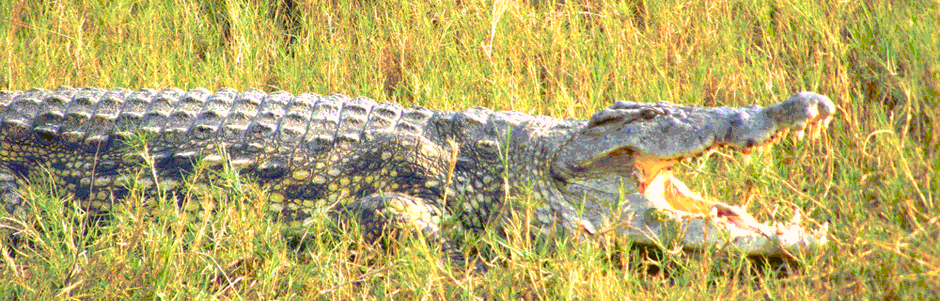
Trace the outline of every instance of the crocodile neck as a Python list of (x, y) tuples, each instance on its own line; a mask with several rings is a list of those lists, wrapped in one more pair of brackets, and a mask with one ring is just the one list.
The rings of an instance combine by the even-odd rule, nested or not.
[[(600, 217), (608, 210), (592, 199), (585, 199), (584, 191), (571, 191), (564, 179), (560, 178), (553, 170), (556, 163), (556, 157), (561, 148), (576, 137), (588, 121), (573, 119), (560, 120), (544, 116), (530, 116), (515, 112), (498, 112), (490, 115), (488, 125), (484, 132), (495, 133), (499, 139), (487, 138), (477, 140), (477, 150), (484, 149), (480, 144), (493, 144), (499, 153), (500, 161), (489, 163), (500, 176), (501, 181), (491, 185), (502, 185), (503, 194), (495, 197), (511, 204), (526, 203), (530, 206), (534, 206), (539, 220), (533, 221), (533, 225), (544, 232), (560, 233), (573, 231), (583, 227), (585, 221), (596, 220), (587, 225), (605, 223)], [(479, 157), (473, 158), (474, 162), (481, 162), (486, 160)], [(527, 195), (533, 196), (526, 199), (516, 198)]]
[[(512, 201), (514, 196), (531, 195), (543, 205), (554, 203), (563, 204), (568, 201), (560, 194), (559, 188), (550, 173), (552, 162), (558, 149), (586, 123), (580, 120), (560, 120), (543, 116), (535, 116), (511, 111), (495, 112), (485, 108), (473, 108), (457, 112), (437, 112), (428, 122), (423, 136), (448, 152), (453, 152), (453, 146), (457, 146), (453, 178), (449, 186), (446, 206), (453, 212), (466, 212), (473, 207), (478, 216), (491, 216)], [(464, 217), (464, 225), (474, 228), (484, 225), (486, 221), (475, 221)]]

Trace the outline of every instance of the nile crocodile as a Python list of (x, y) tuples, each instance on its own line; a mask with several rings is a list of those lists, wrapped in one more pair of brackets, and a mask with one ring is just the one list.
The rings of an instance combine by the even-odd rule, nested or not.
[[(59, 187), (65, 187), (77, 204), (92, 213), (106, 213), (128, 193), (128, 180), (135, 179), (163, 189), (180, 187), (199, 163), (212, 167), (228, 164), (267, 189), (267, 209), (288, 228), (303, 227), (318, 218), (333, 218), (339, 211), (358, 219), (366, 239), (374, 239), (389, 228), (414, 227), (428, 237), (440, 237), (440, 221), (447, 216), (468, 230), (479, 230), (506, 216), (513, 196), (528, 190), (537, 202), (530, 227), (532, 233), (625, 235), (637, 243), (661, 245), (664, 234), (676, 238), (673, 242), (693, 250), (714, 246), (754, 255), (780, 255), (826, 242), (827, 224), (813, 231), (801, 226), (798, 215), (791, 223), (770, 225), (757, 222), (742, 208), (701, 197), (672, 175), (671, 167), (679, 161), (725, 146), (745, 153), (762, 148), (789, 133), (818, 132), (826, 127), (836, 110), (828, 97), (810, 92), (797, 93), (782, 102), (767, 107), (751, 106), (738, 108), (685, 106), (665, 102), (651, 103), (617, 102), (586, 120), (564, 120), (509, 111), (496, 112), (480, 107), (451, 113), (339, 95), (267, 93), (252, 88), (241, 93), (225, 87), (213, 93), (205, 89), (128, 90), (61, 87), (55, 90), (0, 91), (0, 172), (21, 181), (39, 173), (49, 173)], [(23, 208), (24, 199), (6, 198), (4, 208), (13, 213)], [(128, 141), (142, 135), (149, 137), (145, 150), (128, 147)], [(153, 161), (149, 176), (140, 177), (143, 158)]]

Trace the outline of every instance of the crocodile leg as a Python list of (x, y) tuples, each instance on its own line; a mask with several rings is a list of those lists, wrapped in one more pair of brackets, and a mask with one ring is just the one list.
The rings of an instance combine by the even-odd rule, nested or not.
[(0, 169), (0, 201), (3, 205), (3, 209), (8, 213), (16, 215), (16, 210), (22, 207), (22, 197), (20, 197), (18, 190), (18, 186), (13, 172), (5, 169)]
[(361, 233), (367, 243), (376, 244), (381, 244), (387, 247), (406, 235), (420, 235), (429, 245), (440, 248), (448, 260), (457, 265), (465, 265), (465, 259), (463, 253), (455, 247), (453, 243), (443, 235), (440, 225), (440, 221), (444, 214), (439, 202), (432, 201), (400, 193), (376, 193), (369, 196), (361, 198), (345, 206), (342, 213), (337, 216), (339, 224), (344, 224), (345, 220), (351, 218), (359, 223)]

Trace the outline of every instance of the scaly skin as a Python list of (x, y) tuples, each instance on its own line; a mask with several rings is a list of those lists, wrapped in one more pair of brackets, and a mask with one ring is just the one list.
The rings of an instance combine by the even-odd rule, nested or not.
[[(466, 229), (484, 230), (494, 219), (507, 218), (509, 196), (531, 189), (541, 205), (536, 210), (532, 230), (564, 234), (579, 232), (597, 234), (612, 229), (639, 242), (662, 245), (664, 236), (677, 237), (686, 248), (701, 249), (718, 243), (752, 255), (783, 255), (789, 250), (826, 243), (826, 227), (817, 231), (804, 230), (798, 222), (773, 227), (756, 222), (743, 209), (700, 197), (671, 175), (670, 167), (680, 160), (723, 146), (746, 152), (765, 146), (789, 131), (819, 130), (827, 126), (835, 110), (831, 99), (806, 91), (770, 107), (714, 108), (657, 103), (618, 102), (587, 120), (562, 120), (513, 112), (493, 112), (482, 107), (449, 113), (338, 95), (325, 97), (313, 94), (265, 93), (255, 89), (239, 93), (231, 89), (182, 91), (178, 89), (130, 91), (62, 88), (56, 90), (0, 91), (0, 172), (22, 180), (48, 169), (59, 186), (67, 189), (83, 207), (94, 213), (106, 213), (127, 194), (126, 184), (132, 179), (164, 189), (178, 188), (199, 163), (220, 171), (225, 161), (265, 186), (272, 215), (292, 228), (302, 228), (318, 217), (357, 218), (368, 239), (375, 239), (389, 228), (415, 228), (449, 248), (451, 244), (440, 236), (440, 219), (451, 215)], [(3, 204), (9, 213), (23, 210), (21, 199), (6, 197)], [(154, 159), (153, 177), (139, 176), (144, 158)], [(128, 146), (128, 141), (139, 135), (148, 136), (146, 148)]]

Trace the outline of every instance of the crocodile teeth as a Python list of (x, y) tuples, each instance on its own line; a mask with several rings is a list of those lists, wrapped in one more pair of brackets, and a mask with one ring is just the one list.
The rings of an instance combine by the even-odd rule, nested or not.
[(802, 214), (801, 210), (797, 207), (793, 206), (794, 211), (795, 209), (795, 213), (794, 215), (789, 222), (790, 225), (799, 225), (802, 221)]
[(818, 140), (822, 135), (823, 131), (824, 131), (829, 128), (829, 126), (832, 120), (832, 116), (827, 116), (827, 117), (819, 120), (815, 123), (813, 131), (813, 136), (814, 140)]
[(758, 155), (759, 153), (761, 159), (765, 162), (765, 164), (769, 165), (773, 162), (772, 161), (773, 156), (771, 154), (772, 144), (765, 144), (758, 147)]
[(745, 163), (749, 165), (753, 163), (751, 159), (755, 156), (760, 159), (769, 164), (772, 157), (770, 154), (770, 152), (773, 146), (773, 140), (771, 142), (752, 147), (743, 152), (743, 159)]
[(801, 128), (793, 133), (794, 137), (798, 140), (802, 140), (805, 136), (805, 128)]
[(819, 140), (822, 131), (822, 127), (820, 126), (813, 126), (811, 129), (811, 141), (815, 141)]

